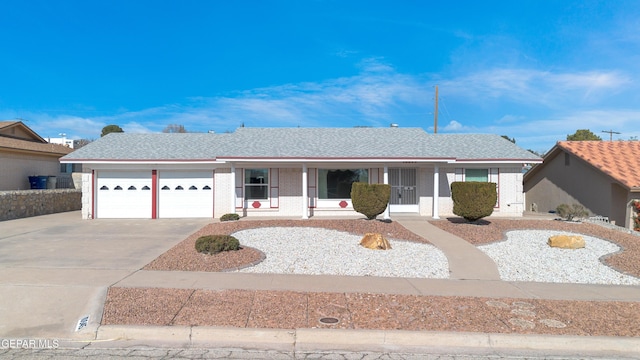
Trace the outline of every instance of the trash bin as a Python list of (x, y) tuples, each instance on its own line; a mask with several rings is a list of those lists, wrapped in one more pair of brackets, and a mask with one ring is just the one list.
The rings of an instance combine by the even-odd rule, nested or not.
[(36, 176), (28, 176), (30, 187), (32, 189), (37, 189), (38, 183), (38, 177)]
[(56, 176), (48, 176), (46, 188), (49, 189), (56, 189), (57, 180)]
[(31, 189), (46, 189), (48, 176), (28, 176)]

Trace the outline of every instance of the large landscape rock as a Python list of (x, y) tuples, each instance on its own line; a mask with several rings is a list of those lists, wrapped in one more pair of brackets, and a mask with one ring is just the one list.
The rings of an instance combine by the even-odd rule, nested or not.
[(388, 240), (384, 238), (381, 234), (377, 233), (366, 233), (359, 244), (362, 246), (370, 249), (383, 250), (391, 249), (391, 246)]
[(549, 238), (548, 242), (548, 246), (568, 249), (576, 249), (585, 247), (585, 242), (582, 236), (574, 235), (556, 235)]

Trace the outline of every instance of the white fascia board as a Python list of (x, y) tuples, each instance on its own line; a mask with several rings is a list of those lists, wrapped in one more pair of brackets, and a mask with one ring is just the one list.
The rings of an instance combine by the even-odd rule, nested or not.
[(88, 165), (99, 164), (127, 165), (173, 165), (197, 164), (220, 165), (226, 163), (220, 161), (202, 160), (135, 160), (84, 160), (64, 159), (60, 159), (60, 163), (65, 163), (84, 164)]
[(428, 158), (219, 158), (218, 160), (230, 163), (240, 164), (241, 163), (454, 163), (455, 159), (442, 158), (438, 159)]
[(542, 160), (519, 159), (509, 160), (492, 160), (463, 160), (453, 162), (456, 164), (503, 164), (514, 165), (531, 164), (535, 164), (542, 163)]

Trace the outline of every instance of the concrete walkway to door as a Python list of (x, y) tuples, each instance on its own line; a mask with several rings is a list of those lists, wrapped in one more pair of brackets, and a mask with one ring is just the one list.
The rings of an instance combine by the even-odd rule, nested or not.
[(444, 253), (448, 260), (449, 264), (450, 278), (460, 280), (500, 280), (500, 277), (497, 266), (492, 259), (473, 245), (466, 241), (431, 224), (423, 218), (398, 216), (393, 219), (409, 230), (427, 239)]

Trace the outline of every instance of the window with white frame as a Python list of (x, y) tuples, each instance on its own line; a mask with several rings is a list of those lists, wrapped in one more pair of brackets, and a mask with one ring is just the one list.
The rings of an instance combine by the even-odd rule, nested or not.
[(244, 174), (245, 200), (267, 200), (269, 192), (269, 170), (265, 168), (266, 169), (245, 169)]
[(368, 173), (368, 169), (318, 169), (318, 199), (349, 199), (351, 196), (351, 187), (354, 182), (369, 182)]
[(489, 169), (465, 169), (465, 181), (468, 182), (489, 182)]
[(499, 193), (499, 168), (455, 168), (455, 181), (476, 182), (492, 182), (496, 184), (496, 188), (498, 197), (495, 207), (499, 206), (500, 191)]

